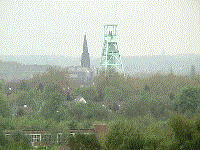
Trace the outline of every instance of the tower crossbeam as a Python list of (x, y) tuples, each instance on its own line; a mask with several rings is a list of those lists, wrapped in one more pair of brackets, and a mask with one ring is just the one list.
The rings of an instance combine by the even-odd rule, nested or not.
[(123, 65), (122, 62), (120, 53), (118, 47), (117, 40), (117, 36), (116, 31), (117, 25), (104, 25), (104, 40), (102, 54), (100, 65), (101, 66), (101, 70), (105, 70), (105, 72), (107, 72), (112, 69), (120, 73), (124, 73)]

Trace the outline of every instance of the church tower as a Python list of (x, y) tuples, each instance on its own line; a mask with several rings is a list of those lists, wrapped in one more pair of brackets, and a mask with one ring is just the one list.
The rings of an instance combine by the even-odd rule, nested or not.
[(83, 51), (83, 52), (81, 56), (81, 67), (91, 68), (90, 67), (90, 59), (88, 51), (87, 40), (86, 39), (86, 35), (84, 35)]

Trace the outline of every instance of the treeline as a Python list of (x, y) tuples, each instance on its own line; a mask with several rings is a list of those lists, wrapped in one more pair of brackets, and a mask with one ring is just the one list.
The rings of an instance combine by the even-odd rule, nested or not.
[[(128, 149), (134, 147), (129, 147), (124, 146), (135, 142), (134, 137), (129, 139), (125, 138), (133, 136), (140, 138), (145, 137), (150, 137), (150, 145), (158, 143), (167, 146), (175, 146), (180, 148), (185, 146), (180, 141), (188, 136), (186, 134), (181, 137), (181, 132), (185, 132), (194, 138), (188, 142), (193, 145), (197, 142), (196, 137), (199, 137), (198, 122), (200, 108), (199, 104), (200, 100), (200, 90), (199, 86), (200, 76), (191, 77), (189, 76), (176, 76), (172, 74), (164, 76), (158, 74), (145, 78), (125, 77), (115, 72), (111, 72), (106, 75), (103, 73), (96, 77), (93, 85), (82, 87), (78, 84), (69, 80), (65, 71), (51, 70), (48, 73), (36, 76), (30, 80), (26, 80), (18, 82), (1, 83), (1, 96), (0, 103), (2, 120), (1, 125), (2, 130), (9, 130), (13, 129), (18, 130), (23, 129), (46, 130), (53, 132), (64, 132), (68, 129), (73, 128), (93, 128), (93, 124), (98, 123), (105, 123), (110, 125), (110, 133), (118, 121), (124, 122), (126, 124), (117, 124), (121, 130), (114, 134), (107, 134), (111, 136), (122, 134), (121, 131), (125, 134), (121, 140), (122, 144), (115, 145), (112, 147), (107, 147), (112, 144), (115, 137), (106, 137), (98, 142), (105, 148), (110, 149), (119, 149)], [(82, 96), (88, 103), (79, 103), (74, 101), (76, 96)], [(180, 130), (181, 125), (190, 127), (189, 123), (193, 124), (193, 131), (188, 129)], [(161, 137), (165, 137), (169, 143), (164, 142)], [(141, 141), (145, 140), (146, 145), (149, 139), (142, 139)], [(139, 133), (135, 133), (135, 131), (143, 131)], [(176, 124), (178, 121), (180, 129)], [(160, 134), (164, 132), (166, 134)], [(176, 116), (178, 113), (179, 117)]]
[[(79, 134), (79, 133), (74, 136), (68, 136), (64, 131), (58, 144), (55, 142), (48, 146), (49, 149), (54, 149), (64, 145), (70, 146), (71, 149), (107, 149), (111, 150), (120, 149), (120, 150), (127, 149), (163, 149), (167, 150), (188, 149), (194, 150), (195, 149), (199, 149), (200, 145), (200, 117), (196, 115), (195, 119), (189, 119), (185, 116), (179, 114), (169, 121), (169, 123), (165, 124), (163, 129), (158, 127), (156, 123), (155, 125), (145, 129), (139, 126), (141, 124), (135, 124), (131, 121), (126, 121), (124, 120), (115, 122), (110, 124), (109, 132), (105, 136), (100, 139), (99, 140), (95, 134)], [(30, 139), (26, 136), (25, 136), (20, 132), (16, 132), (10, 137), (6, 138), (0, 130), (0, 135), (1, 139), (0, 146), (1, 149), (31, 149), (33, 148), (30, 143)], [(52, 141), (56, 141), (56, 134), (52, 133), (53, 137)], [(172, 129), (171, 133), (167, 130)]]

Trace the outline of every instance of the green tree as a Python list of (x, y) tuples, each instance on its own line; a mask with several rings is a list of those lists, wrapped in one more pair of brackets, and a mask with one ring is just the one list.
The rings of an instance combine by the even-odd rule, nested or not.
[(181, 93), (179, 98), (180, 100), (179, 102), (175, 104), (175, 109), (177, 110), (179, 109), (183, 114), (186, 110), (190, 110), (192, 113), (196, 112), (197, 106), (200, 101), (200, 88), (198, 87), (190, 86), (185, 88), (184, 88)]
[(44, 89), (44, 86), (41, 82), (38, 86), (37, 90), (40, 90), (42, 93)]
[(101, 120), (108, 118), (108, 110), (104, 107), (91, 101), (87, 101), (86, 105), (85, 103), (78, 102), (80, 103), (73, 102), (69, 105), (71, 106), (67, 108), (68, 115), (69, 113), (70, 115), (70, 117), (75, 119), (78, 120), (90, 119)]
[(28, 81), (23, 80), (20, 82), (19, 89), (22, 90), (29, 91), (30, 89), (30, 85), (29, 87)]
[(21, 108), (20, 107), (17, 111), (17, 116), (20, 117), (24, 116), (25, 113), (23, 109)]
[[(0, 142), (0, 146), (4, 147), (8, 144), (8, 141), (5, 136), (0, 129), (0, 140), (1, 138)], [(0, 148), (1, 148), (2, 147), (0, 147)]]
[(97, 101), (98, 94), (96, 89), (95, 86), (83, 86), (85, 87), (80, 87), (76, 89), (75, 90), (73, 94), (75, 96), (79, 96), (79, 95), (83, 97), (86, 101), (88, 100), (93, 101)]
[(4, 89), (4, 86), (5, 82), (2, 78), (0, 81), (0, 90)]
[(78, 124), (77, 124), (76, 120), (71, 120), (68, 125), (69, 129), (76, 129)]
[(19, 91), (17, 95), (18, 97), (17, 96), (16, 101), (19, 107), (24, 107), (24, 105), (30, 106), (32, 107), (36, 107), (37, 104), (36, 104), (34, 100), (35, 98), (36, 96), (37, 98), (37, 93), (33, 91), (20, 91), (20, 93)]
[(117, 87), (113, 86), (106, 86), (103, 92), (105, 97), (104, 98), (105, 101), (113, 101), (111, 102), (122, 101), (123, 99), (123, 94), (121, 89)]
[(68, 142), (69, 140), (69, 145), (71, 149), (98, 149), (96, 150), (101, 149), (101, 146), (95, 134), (91, 134), (87, 135), (88, 134), (83, 134), (77, 133), (76, 135), (72, 136), (70, 136)]
[(30, 139), (21, 133), (22, 132), (16, 131), (11, 137), (9, 141), (9, 143), (6, 148), (9, 149), (14, 149), (12, 148), (19, 149), (25, 150), (30, 149), (32, 148), (31, 144)]
[(44, 94), (45, 99), (46, 99), (44, 103), (45, 103), (44, 106), (42, 106), (41, 110), (44, 117), (45, 115), (45, 118), (49, 118), (53, 117), (59, 119), (56, 121), (60, 121), (59, 118), (58, 114), (59, 112), (60, 106), (61, 108), (64, 103), (66, 99), (65, 95), (64, 94), (64, 93), (61, 88), (58, 84), (52, 83), (52, 84), (47, 86)]
[(4, 117), (8, 117), (10, 114), (9, 108), (8, 107), (5, 101), (4, 100), (2, 95), (0, 93), (0, 115)]
[(79, 149), (80, 149), (78, 143), (77, 144), (75, 136), (69, 136), (68, 142), (70, 147), (70, 149), (74, 150)]
[(112, 150), (113, 149), (143, 149), (145, 145), (146, 142), (142, 134), (137, 130), (132, 127), (120, 122), (118, 122), (112, 126), (109, 132), (106, 136), (106, 139), (105, 144), (107, 148), (108, 149)]
[(155, 136), (148, 138), (146, 144), (148, 147), (153, 148), (153, 150), (156, 150), (161, 142), (164, 140), (159, 137), (155, 135)]
[(78, 143), (78, 147), (84, 149), (100, 149), (101, 147), (101, 146), (95, 134), (88, 134), (90, 135), (84, 134), (76, 134), (75, 137), (76, 142)]
[(150, 89), (148, 85), (146, 84), (144, 88), (145, 91), (149, 91)]
[(112, 110), (117, 111), (119, 110), (119, 107), (116, 102), (112, 105), (108, 107)]
[(171, 93), (170, 91), (169, 98), (171, 101), (175, 99), (175, 95), (172, 91)]
[(192, 141), (194, 136), (193, 137), (194, 130), (195, 132), (195, 127), (193, 123), (188, 119), (182, 115), (178, 115), (180, 114), (176, 115), (172, 120), (171, 118), (170, 125), (172, 127), (175, 134), (175, 137), (177, 141), (179, 146), (183, 145), (186, 141)]

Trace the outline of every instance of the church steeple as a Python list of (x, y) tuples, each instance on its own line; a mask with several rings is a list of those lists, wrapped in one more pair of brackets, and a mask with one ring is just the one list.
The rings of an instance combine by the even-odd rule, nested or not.
[(88, 52), (87, 42), (86, 35), (84, 35), (84, 39), (83, 48), (83, 53), (87, 54)]
[(83, 67), (90, 68), (90, 57), (89, 56), (87, 42), (86, 35), (84, 35), (83, 50), (83, 52), (81, 56), (81, 66)]

